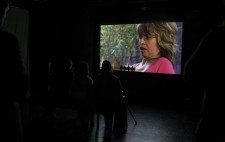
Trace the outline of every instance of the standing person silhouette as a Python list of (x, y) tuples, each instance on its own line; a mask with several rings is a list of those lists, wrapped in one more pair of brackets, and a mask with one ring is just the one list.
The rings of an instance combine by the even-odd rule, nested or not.
[(112, 69), (111, 63), (109, 61), (105, 60), (102, 64), (102, 68), (100, 73), (94, 81), (94, 90), (95, 100), (97, 104), (98, 109), (104, 116), (105, 124), (107, 129), (112, 130), (113, 121), (114, 115), (116, 111), (118, 106), (120, 106), (121, 100), (122, 100), (122, 96), (123, 88), (120, 80), (117, 76), (113, 74)]
[[(23, 138), (23, 132), (21, 112), (21, 107), (24, 96), (25, 97), (27, 89), (27, 79), (24, 73), (24, 67), (22, 63), (22, 60), (20, 56), (18, 41), (17, 37), (0, 29), (0, 42), (1, 52), (0, 59), (1, 71), (0, 75), (1, 91), (1, 104), (4, 106), (1, 108), (4, 108), (1, 112), (3, 120), (1, 122), (1, 132), (3, 133), (1, 138), (8, 141), (20, 142)], [(0, 24), (2, 25), (6, 16), (6, 14), (9, 8), (9, 1), (7, 0), (1, 0), (0, 3)]]
[(224, 17), (208, 31), (202, 38), (193, 55), (185, 64), (184, 80), (192, 87), (193, 93), (198, 92), (198, 90), (202, 90), (202, 94), (199, 93), (198, 96), (200, 96), (199, 102), (202, 101), (201, 103), (200, 117), (198, 121), (198, 126), (196, 129), (196, 142), (225, 142), (225, 104), (224, 93), (223, 95), (224, 89), (222, 84), (221, 86), (221, 82), (224, 81), (225, 75), (224, 76), (225, 69), (221, 68), (216, 70), (208, 66), (212, 64), (215, 66), (221, 66), (224, 62), (224, 52), (219, 52), (216, 54), (212, 54), (212, 47), (224, 47), (225, 36), (225, 17)]

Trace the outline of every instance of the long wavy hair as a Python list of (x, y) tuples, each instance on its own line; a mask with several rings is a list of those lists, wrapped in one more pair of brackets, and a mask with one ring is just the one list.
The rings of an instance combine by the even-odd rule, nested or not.
[(178, 30), (177, 26), (175, 22), (153, 22), (151, 23), (146, 23), (138, 24), (137, 27), (137, 32), (139, 36), (140, 37), (144, 36), (148, 38), (154, 37), (157, 39), (157, 43), (160, 51), (160, 56), (165, 57), (171, 61), (171, 62), (175, 60), (175, 55), (177, 47), (177, 43), (176, 39)]

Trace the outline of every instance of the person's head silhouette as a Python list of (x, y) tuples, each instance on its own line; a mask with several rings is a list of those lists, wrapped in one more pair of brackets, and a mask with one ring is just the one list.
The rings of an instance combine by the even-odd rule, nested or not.
[(102, 67), (102, 71), (103, 73), (107, 73), (112, 72), (112, 67), (110, 62), (106, 60), (104, 62), (103, 60)]

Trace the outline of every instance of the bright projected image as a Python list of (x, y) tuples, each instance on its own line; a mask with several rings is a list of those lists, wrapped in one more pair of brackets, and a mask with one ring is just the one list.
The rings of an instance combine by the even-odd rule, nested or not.
[[(131, 69), (136, 72), (146, 72), (176, 74), (181, 74), (181, 64), (182, 50), (183, 22), (152, 22), (150, 23), (124, 24), (105, 25), (101, 25), (100, 30), (100, 69), (101, 67), (101, 63), (105, 60), (110, 61), (113, 67), (113, 70), (122, 70), (123, 67), (127, 67)], [(162, 72), (159, 71), (162, 70)]]

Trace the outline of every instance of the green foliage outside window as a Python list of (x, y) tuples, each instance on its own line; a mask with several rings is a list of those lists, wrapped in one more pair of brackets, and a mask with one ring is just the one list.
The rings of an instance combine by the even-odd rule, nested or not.
[(132, 56), (136, 56), (136, 47), (137, 37), (136, 28), (136, 24), (125, 24), (123, 25), (103, 25), (102, 24), (101, 29), (100, 52), (100, 59), (107, 60), (112, 59), (119, 65), (121, 65), (122, 60), (123, 62), (123, 57), (127, 57), (129, 58)]

